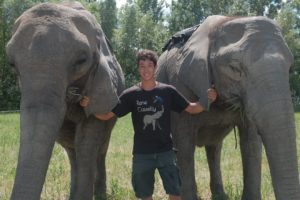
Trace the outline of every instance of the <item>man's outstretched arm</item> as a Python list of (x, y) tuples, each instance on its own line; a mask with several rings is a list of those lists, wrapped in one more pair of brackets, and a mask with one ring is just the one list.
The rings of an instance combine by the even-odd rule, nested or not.
[[(98, 119), (105, 121), (110, 119), (116, 115), (112, 112), (107, 112), (109, 113), (98, 114), (94, 114), (94, 116)], [(84, 96), (80, 101), (80, 105), (83, 107), (87, 107), (89, 103), (89, 98), (86, 96)]]

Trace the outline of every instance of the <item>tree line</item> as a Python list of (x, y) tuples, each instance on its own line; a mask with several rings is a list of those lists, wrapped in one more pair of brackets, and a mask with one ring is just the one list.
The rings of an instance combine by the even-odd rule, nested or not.
[[(160, 54), (164, 45), (172, 35), (176, 32), (200, 23), (206, 18), (211, 15), (246, 16), (266, 16), (277, 21), (281, 27), (285, 39), (294, 56), (295, 61), (290, 72), (290, 82), (292, 94), (295, 100), (300, 99), (300, 0), (192, 0), (174, 0), (170, 1), (162, 0), (128, 0), (121, 7), (117, 7), (117, 0), (81, 0), (80, 2), (96, 17), (105, 33), (111, 42), (117, 58), (125, 73), (126, 85), (130, 86), (138, 81), (136, 71), (136, 53), (139, 49), (144, 48), (155, 50)], [(11, 70), (5, 52), (5, 46), (11, 35), (11, 29), (15, 20), (19, 16), (27, 9), (38, 3), (49, 2), (59, 2), (54, 0), (50, 1), (44, 0), (0, 0), (0, 106), (0, 110), (11, 110), (19, 108), (20, 94), (15, 74)]]

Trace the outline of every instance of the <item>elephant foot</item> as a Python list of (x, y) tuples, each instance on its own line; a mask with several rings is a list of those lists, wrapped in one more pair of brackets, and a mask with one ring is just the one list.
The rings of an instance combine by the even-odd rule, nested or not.
[(107, 200), (107, 194), (103, 193), (99, 194), (95, 194), (94, 199), (97, 200)]
[(229, 198), (227, 194), (225, 193), (216, 193), (218, 194), (214, 193), (216, 194), (212, 194), (212, 200), (228, 200)]
[(257, 195), (251, 195), (243, 194), (241, 200), (261, 200), (261, 196), (260, 193)]
[(196, 195), (194, 196), (181, 195), (181, 199), (184, 200), (202, 200), (202, 198), (201, 197)]

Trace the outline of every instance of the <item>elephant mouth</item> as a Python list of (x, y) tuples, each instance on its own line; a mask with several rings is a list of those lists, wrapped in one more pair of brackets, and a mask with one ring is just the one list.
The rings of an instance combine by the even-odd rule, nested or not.
[(69, 103), (74, 103), (79, 102), (86, 93), (86, 91), (85, 87), (90, 79), (91, 81), (95, 75), (96, 71), (96, 65), (92, 65), (90, 68), (83, 76), (76, 80), (68, 86), (66, 93), (66, 102)]

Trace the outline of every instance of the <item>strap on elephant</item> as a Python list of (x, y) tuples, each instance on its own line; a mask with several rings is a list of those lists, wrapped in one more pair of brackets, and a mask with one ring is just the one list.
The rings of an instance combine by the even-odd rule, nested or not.
[(199, 24), (192, 27), (185, 29), (174, 34), (165, 45), (162, 49), (163, 52), (167, 50), (169, 50), (173, 47), (178, 44), (184, 45), (183, 44), (187, 43), (186, 42), (190, 37), (196, 30), (200, 25), (201, 24)]

